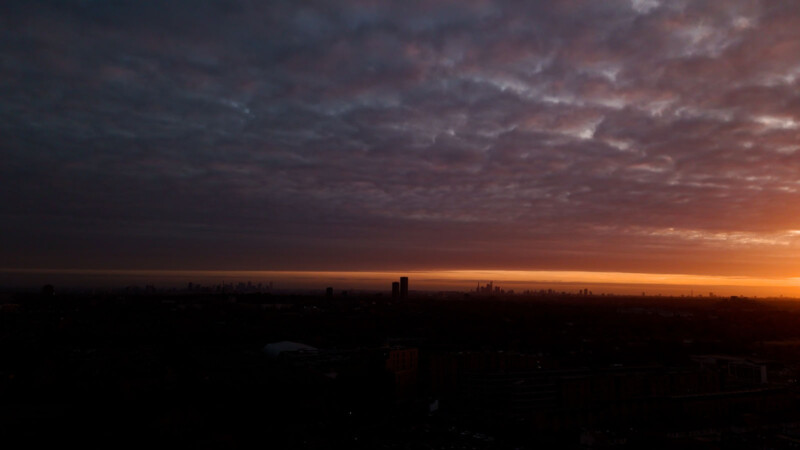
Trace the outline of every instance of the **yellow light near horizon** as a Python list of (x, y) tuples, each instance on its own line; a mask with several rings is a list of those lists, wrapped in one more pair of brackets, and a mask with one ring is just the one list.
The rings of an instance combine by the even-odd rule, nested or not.
[(411, 277), (412, 289), (449, 290), (468, 290), (474, 288), (476, 283), (493, 281), (514, 289), (526, 289), (534, 286), (541, 287), (548, 284), (572, 286), (582, 284), (608, 287), (604, 291), (609, 293), (620, 292), (623, 285), (626, 292), (633, 292), (635, 286), (646, 287), (673, 293), (679, 292), (681, 288), (726, 287), (729, 294), (739, 293), (734, 288), (747, 288), (750, 295), (800, 295), (800, 278), (761, 278), (757, 277), (613, 272), (567, 271), (483, 270), (429, 270), (407, 271), (279, 271), (187, 270), (88, 270), (0, 269), (0, 273), (40, 274), (56, 274), (101, 279), (106, 277), (127, 279), (132, 278), (162, 282), (211, 281), (273, 280), (287, 287), (318, 287), (325, 284), (335, 284), (344, 288), (364, 289), (382, 289), (388, 282), (403, 276)]

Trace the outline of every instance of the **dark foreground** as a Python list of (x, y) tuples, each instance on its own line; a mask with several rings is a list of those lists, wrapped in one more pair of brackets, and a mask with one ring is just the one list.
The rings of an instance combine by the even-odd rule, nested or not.
[(6, 448), (76, 444), (93, 447), (138, 447), (156, 445), (209, 448), (217, 447), (414, 449), (563, 448), (797, 448), (800, 444), (800, 413), (797, 382), (800, 368), (800, 307), (796, 303), (764, 300), (545, 296), (537, 297), (415, 296), (402, 300), (373, 295), (326, 298), (259, 294), (150, 294), (98, 295), (10, 295), (0, 296), (0, 432)]

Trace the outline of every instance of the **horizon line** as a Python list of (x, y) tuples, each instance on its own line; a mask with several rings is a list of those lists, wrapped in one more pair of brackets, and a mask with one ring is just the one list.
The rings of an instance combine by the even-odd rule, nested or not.
[(379, 281), (382, 277), (395, 276), (404, 274), (424, 276), (420, 281), (437, 282), (477, 282), (490, 281), (512, 283), (578, 283), (695, 286), (764, 287), (800, 288), (800, 277), (756, 277), (737, 275), (708, 275), (677, 273), (663, 273), (603, 271), (555, 270), (456, 269), (374, 270), (276, 270), (150, 269), (68, 269), (46, 268), (0, 268), (0, 273), (10, 274), (43, 275), (48, 274), (98, 276), (153, 276), (164, 277), (197, 276), (223, 277), (228, 276), (237, 278), (249, 276), (260, 277), (271, 275), (308, 278), (341, 277), (351, 278), (359, 277), (366, 281)]

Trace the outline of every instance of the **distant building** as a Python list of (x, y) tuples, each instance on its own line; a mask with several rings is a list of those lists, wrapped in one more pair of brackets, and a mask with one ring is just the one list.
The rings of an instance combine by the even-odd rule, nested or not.
[(408, 296), (408, 277), (401, 277), (400, 280), (400, 297), (403, 298), (407, 298)]
[(767, 372), (768, 366), (766, 361), (751, 358), (723, 355), (698, 355), (691, 358), (698, 363), (704, 368), (718, 370), (722, 375), (724, 387), (729, 389), (740, 388), (749, 388), (767, 384)]
[(333, 287), (327, 287), (326, 290), (326, 297), (330, 298), (333, 297)]
[(55, 290), (54, 286), (50, 284), (47, 284), (42, 287), (41, 291), (41, 295), (44, 297), (53, 297), (55, 294)]
[(385, 365), (386, 369), (392, 374), (395, 393), (395, 401), (399, 402), (403, 402), (411, 400), (415, 397), (417, 384), (418, 372), (418, 350), (415, 348), (393, 347), (384, 352)]
[(392, 298), (396, 298), (400, 297), (400, 283), (398, 282), (392, 282)]
[(495, 286), (491, 280), (485, 286), (481, 286), (479, 281), (476, 289), (476, 293), (480, 294), (495, 295), (505, 295), (514, 291), (507, 291), (503, 289), (499, 286)]

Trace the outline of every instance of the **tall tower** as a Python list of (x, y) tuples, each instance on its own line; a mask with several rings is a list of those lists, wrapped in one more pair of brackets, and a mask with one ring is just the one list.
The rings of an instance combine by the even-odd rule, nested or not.
[(408, 296), (408, 277), (401, 277), (400, 280), (400, 294), (401, 298), (407, 298)]
[(400, 283), (398, 282), (392, 282), (392, 298), (396, 298), (400, 297)]

